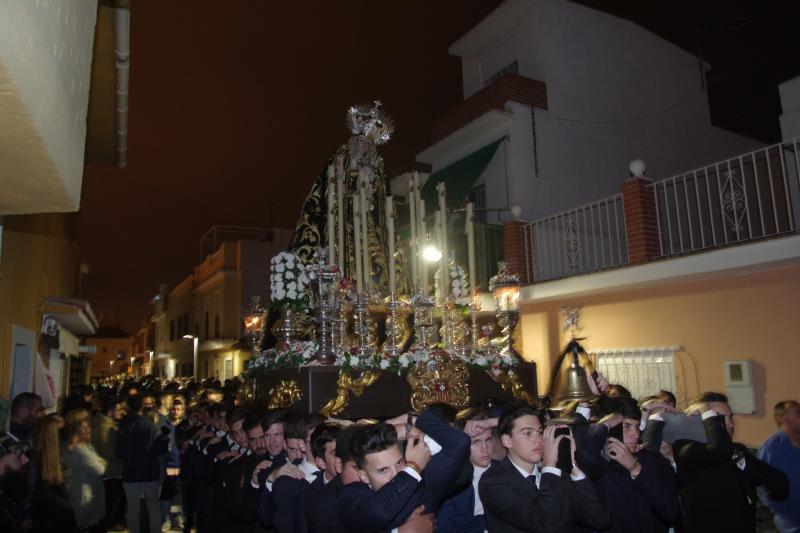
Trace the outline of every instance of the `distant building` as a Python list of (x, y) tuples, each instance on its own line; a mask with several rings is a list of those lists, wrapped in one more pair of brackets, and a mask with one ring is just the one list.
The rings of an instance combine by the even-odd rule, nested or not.
[(262, 230), (268, 240), (238, 240), (231, 242), (217, 242), (218, 247), (188, 276), (174, 287), (161, 286), (158, 296), (151, 301), (153, 330), (152, 374), (169, 377), (193, 375), (195, 338), (197, 343), (197, 375), (199, 379), (214, 378), (224, 381), (240, 374), (244, 369), (244, 363), (250, 356), (249, 348), (239, 342), (243, 334), (243, 315), (250, 305), (253, 297), (261, 297), (263, 306), (268, 304), (269, 264), (270, 257), (287, 248), (292, 232), (288, 230)]

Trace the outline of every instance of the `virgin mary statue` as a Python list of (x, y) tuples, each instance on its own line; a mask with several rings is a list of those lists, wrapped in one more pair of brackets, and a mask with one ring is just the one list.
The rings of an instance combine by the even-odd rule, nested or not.
[[(352, 135), (345, 144), (341, 145), (327, 162), (321, 173), (316, 179), (303, 205), (290, 248), (306, 265), (316, 261), (315, 254), (319, 247), (338, 242), (338, 217), (335, 225), (333, 238), (329, 241), (327, 233), (328, 187), (336, 187), (336, 178), (342, 178), (344, 193), (341, 207), (344, 211), (343, 222), (343, 250), (337, 246), (336, 257), (343, 257), (343, 279), (355, 280), (356, 274), (356, 259), (354, 237), (353, 197), (359, 195), (359, 176), (363, 171), (367, 184), (367, 214), (369, 270), (366, 274), (371, 292), (378, 295), (388, 294), (388, 253), (385, 211), (385, 198), (389, 190), (389, 184), (385, 174), (383, 160), (376, 147), (387, 142), (393, 132), (392, 120), (380, 110), (380, 102), (376, 101), (373, 105), (357, 105), (348, 109), (347, 123)], [(330, 177), (328, 168), (333, 168), (334, 176)], [(333, 194), (334, 201), (338, 195)]]

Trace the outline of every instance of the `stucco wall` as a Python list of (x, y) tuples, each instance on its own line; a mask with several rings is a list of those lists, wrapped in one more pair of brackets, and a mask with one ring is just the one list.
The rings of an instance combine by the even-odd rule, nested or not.
[[(659, 179), (756, 148), (758, 142), (712, 126), (698, 58), (631, 22), (563, 0), (537, 0), (505, 4), (498, 9), (519, 10), (520, 3), (530, 6), (511, 29), (517, 47), (502, 45), (508, 35), (488, 35), (502, 26), (491, 21), (473, 30), (469, 37), (510, 55), (505, 60), (492, 56), (492, 64), (506, 64), (518, 59), (520, 75), (546, 83), (549, 109), (536, 109), (534, 118), (529, 107), (511, 102), (506, 109), (512, 113), (509, 167), (512, 183), (509, 202), (523, 207), (523, 218), (533, 220), (618, 193), (622, 181), (628, 177), (627, 164), (638, 157), (647, 161), (647, 177)], [(465, 95), (479, 89), (481, 71), (477, 59), (484, 51), (463, 58)], [(505, 182), (505, 176), (488, 170), (484, 177), (487, 184)], [(534, 174), (534, 132), (538, 173)]]
[(66, 211), (77, 211), (79, 204), (82, 179), (86, 124), (94, 32), (97, 12), (97, 0), (9, 0), (0, 3), (0, 124), (0, 158), (4, 161), (0, 171), (0, 214)]
[(0, 262), (0, 396), (7, 396), (10, 376), (10, 362), (13, 349), (12, 325), (19, 325), (38, 334), (41, 317), (39, 306), (46, 296), (74, 296), (77, 277), (77, 259), (73, 230), (74, 223), (72, 215), (49, 214), (43, 215), (5, 217)]
[(539, 389), (545, 391), (553, 359), (569, 339), (561, 329), (562, 321), (559, 309), (561, 304), (582, 305), (580, 335), (587, 350), (668, 346), (681, 346), (676, 369), (679, 401), (685, 406), (687, 400), (704, 390), (724, 390), (723, 362), (727, 360), (753, 359), (757, 407), (756, 415), (736, 415), (736, 439), (749, 445), (758, 445), (775, 430), (771, 415), (772, 405), (781, 400), (798, 398), (796, 362), (800, 353), (795, 333), (800, 320), (797, 298), (800, 293), (800, 266), (754, 274), (712, 279), (668, 287), (524, 306), (521, 324), (524, 356), (539, 363)]

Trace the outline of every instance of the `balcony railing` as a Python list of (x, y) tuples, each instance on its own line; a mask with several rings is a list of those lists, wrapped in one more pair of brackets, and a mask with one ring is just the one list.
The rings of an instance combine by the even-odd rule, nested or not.
[[(504, 259), (504, 237), (502, 225), (483, 224), (475, 223), (474, 228), (476, 256), (476, 283), (480, 289), (484, 291), (488, 290), (488, 279), (497, 272), (497, 262)], [(449, 242), (454, 246), (455, 261), (466, 268), (468, 264), (466, 235), (461, 232), (449, 235)]]
[(567, 277), (621, 266), (628, 264), (628, 255), (622, 195), (618, 194), (608, 198), (536, 221), (526, 225), (524, 234), (528, 280), (543, 281)]
[(793, 139), (684, 173), (653, 184), (662, 258), (756, 239), (796, 232), (800, 206), (800, 164), (798, 160), (798, 139)]

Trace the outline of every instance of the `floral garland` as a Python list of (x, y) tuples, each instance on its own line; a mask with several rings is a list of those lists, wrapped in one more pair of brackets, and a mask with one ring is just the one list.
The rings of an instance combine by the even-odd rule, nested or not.
[(288, 347), (284, 346), (255, 353), (253, 358), (247, 364), (247, 368), (244, 373), (245, 378), (252, 378), (269, 371), (298, 368), (308, 364), (313, 360), (318, 348), (317, 342), (309, 341), (294, 341)]
[(469, 366), (482, 370), (496, 372), (517, 366), (519, 362), (515, 357), (502, 356), (498, 350), (491, 348), (481, 350), (477, 356), (464, 355), (452, 350), (437, 349), (435, 352), (427, 349), (413, 349), (395, 358), (387, 357), (379, 353), (371, 354), (364, 356), (347, 352), (338, 358), (335, 364), (341, 367), (342, 372), (355, 371), (382, 370), (399, 374), (418, 363), (427, 363), (435, 359), (437, 353), (443, 352), (452, 357), (460, 360)]
[[(467, 280), (466, 271), (462, 266), (452, 261), (449, 265), (450, 295), (454, 304), (461, 306), (466, 306), (470, 305), (469, 288), (469, 284)], [(440, 299), (439, 274), (438, 270), (435, 279), (435, 291), (437, 299)]]
[(280, 309), (289, 308), (299, 311), (307, 309), (307, 296), (306, 291), (309, 281), (305, 268), (301, 261), (295, 254), (283, 251), (279, 253), (271, 259), (270, 264), (271, 307)]

